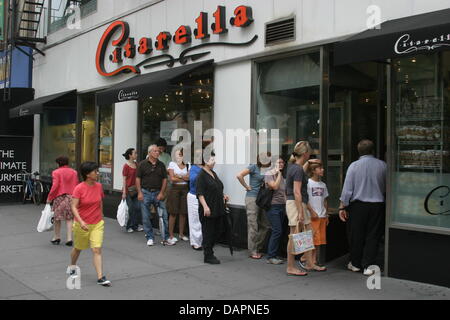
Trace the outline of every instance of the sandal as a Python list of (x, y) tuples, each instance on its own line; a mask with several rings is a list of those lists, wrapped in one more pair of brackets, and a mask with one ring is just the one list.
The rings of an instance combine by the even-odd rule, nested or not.
[(308, 273), (299, 271), (295, 273), (291, 272), (287, 272), (287, 275), (290, 276), (307, 276), (307, 274)]
[(250, 258), (259, 260), (260, 258), (261, 260), (262, 256), (261, 254), (254, 254), (250, 256)]
[(311, 272), (313, 271), (318, 272), (323, 272), (327, 271), (327, 268), (325, 267), (321, 267), (317, 265), (313, 265), (315, 266), (311, 269), (305, 269), (306, 271)]

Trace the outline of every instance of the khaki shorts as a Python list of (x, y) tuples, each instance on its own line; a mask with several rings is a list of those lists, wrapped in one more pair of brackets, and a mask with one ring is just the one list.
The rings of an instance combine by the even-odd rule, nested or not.
[[(298, 212), (295, 200), (287, 200), (286, 205), (286, 213), (289, 221), (288, 225), (292, 227), (296, 227), (299, 223), (298, 218)], [(306, 205), (302, 202), (303, 209), (304, 215), (304, 224), (306, 225), (311, 223), (310, 213), (309, 212)]]
[(104, 231), (104, 222), (103, 220), (98, 223), (93, 225), (88, 225), (88, 231), (83, 230), (78, 222), (75, 222), (73, 226), (74, 242), (74, 247), (78, 250), (85, 250), (89, 248), (100, 248), (102, 247)]

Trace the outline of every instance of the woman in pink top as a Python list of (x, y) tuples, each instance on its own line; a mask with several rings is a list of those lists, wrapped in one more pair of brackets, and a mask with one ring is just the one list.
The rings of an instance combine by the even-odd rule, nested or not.
[(67, 228), (67, 239), (66, 246), (72, 246), (72, 234), (73, 214), (71, 210), (71, 202), (73, 191), (79, 182), (77, 172), (68, 166), (69, 160), (67, 156), (61, 156), (56, 159), (56, 163), (60, 167), (52, 172), (52, 187), (47, 199), (47, 203), (49, 204), (53, 202), (54, 220), (54, 237), (51, 241), (52, 244), (59, 245), (61, 239), (60, 235), (61, 227), (61, 221), (65, 219)]
[(76, 264), (82, 250), (91, 249), (93, 254), (93, 260), (98, 279), (97, 284), (104, 286), (110, 286), (111, 282), (103, 275), (102, 258), (102, 248), (104, 231), (103, 208), (103, 202), (104, 194), (102, 184), (97, 182), (99, 173), (97, 164), (93, 162), (83, 162), (80, 167), (80, 175), (82, 176), (83, 182), (77, 185), (73, 193), (72, 206), (72, 211), (75, 217), (74, 230), (74, 247), (71, 253), (71, 264), (68, 268), (68, 272), (71, 276), (76, 274), (78, 268)]

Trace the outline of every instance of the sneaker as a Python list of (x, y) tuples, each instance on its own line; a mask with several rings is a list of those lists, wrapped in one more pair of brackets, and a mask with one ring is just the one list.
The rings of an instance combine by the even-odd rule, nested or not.
[(172, 246), (176, 244), (176, 243), (175, 239), (177, 238), (171, 238), (173, 239), (168, 239), (166, 242), (167, 245)]
[(154, 240), (153, 239), (149, 239), (147, 242), (147, 246), (153, 246), (154, 244)]
[(139, 225), (136, 231), (139, 232), (143, 232), (144, 230), (144, 228), (143, 227)]
[[(180, 241), (175, 237), (173, 237), (172, 240), (176, 242)], [(170, 240), (170, 239), (169, 238), (169, 240)]]
[(350, 271), (357, 272), (358, 272), (362, 269), (353, 266), (351, 262), (349, 262), (347, 266), (347, 270), (348, 268)]
[(368, 268), (364, 269), (364, 273), (362, 273), (366, 276), (370, 276), (374, 274), (375, 272), (374, 270), (370, 269), (366, 269)]
[(267, 263), (270, 264), (279, 265), (284, 263), (283, 260), (282, 260), (275, 258), (271, 258), (267, 260)]
[(185, 236), (183, 236), (182, 235), (181, 240), (185, 241), (189, 241), (189, 237)]
[(135, 231), (131, 228), (128, 228), (127, 231), (127, 233), (132, 233)]
[(111, 286), (111, 282), (109, 280), (108, 281), (104, 275), (102, 278), (97, 280), (97, 284), (101, 285), (106, 287)]

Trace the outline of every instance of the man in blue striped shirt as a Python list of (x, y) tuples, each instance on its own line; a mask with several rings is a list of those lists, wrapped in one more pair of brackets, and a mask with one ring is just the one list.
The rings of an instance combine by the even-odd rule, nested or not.
[(386, 163), (374, 157), (374, 145), (372, 141), (368, 140), (361, 140), (358, 145), (358, 151), (361, 157), (349, 166), (345, 180), (340, 200), (341, 204), (339, 210), (339, 215), (342, 221), (349, 223), (350, 261), (348, 265), (348, 269), (357, 272), (364, 268), (364, 274), (368, 276), (374, 274), (373, 270), (368, 269), (368, 267), (375, 264), (379, 245), (383, 232), (385, 212), (386, 174), (387, 168)]

